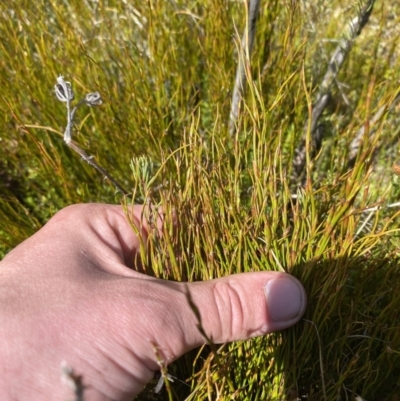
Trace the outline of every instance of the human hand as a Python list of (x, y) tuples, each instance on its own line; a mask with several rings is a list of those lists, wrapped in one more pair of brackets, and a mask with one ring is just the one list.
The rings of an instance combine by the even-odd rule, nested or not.
[[(196, 318), (187, 300), (188, 291), (201, 316), (204, 330), (216, 344), (250, 338), (289, 327), (300, 319), (306, 307), (306, 294), (301, 284), (293, 277), (284, 273), (270, 272), (244, 273), (206, 282), (182, 283), (162, 280), (142, 274), (132, 268), (140, 247), (140, 241), (133, 231), (121, 207), (95, 204), (69, 206), (59, 212), (40, 230), (8, 254), (0, 263), (0, 400), (53, 400), (65, 401), (71, 398), (71, 389), (60, 384), (60, 365), (63, 360), (82, 378), (85, 389), (85, 400), (131, 400), (153, 377), (155, 371), (159, 369), (154, 349), (155, 344), (167, 365), (186, 352), (204, 343), (204, 338), (198, 331)], [(140, 227), (142, 205), (133, 208), (134, 222)], [(148, 227), (144, 223), (140, 229), (142, 237), (146, 239)]]

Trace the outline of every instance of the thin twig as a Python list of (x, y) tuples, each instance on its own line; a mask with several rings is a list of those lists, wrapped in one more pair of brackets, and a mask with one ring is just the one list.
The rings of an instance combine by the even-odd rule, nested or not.
[(312, 107), (311, 122), (306, 122), (303, 129), (303, 136), (298, 147), (295, 152), (296, 156), (293, 162), (293, 169), (298, 179), (303, 173), (306, 161), (306, 143), (305, 138), (310, 130), (311, 143), (318, 144), (322, 138), (317, 138), (318, 130), (318, 122), (323, 112), (327, 107), (331, 93), (332, 86), (342, 66), (352, 47), (357, 36), (359, 36), (362, 30), (367, 23), (372, 12), (375, 0), (369, 0), (360, 11), (358, 16), (354, 18), (350, 23), (347, 31), (339, 42), (330, 59), (327, 70), (320, 85), (320, 89), (315, 102)]
[(368, 213), (367, 217), (365, 219), (357, 230), (355, 234), (355, 238), (356, 237), (362, 232), (376, 212), (377, 212), (382, 209), (389, 208), (396, 208), (400, 207), (400, 202), (384, 205), (380, 205), (365, 209), (360, 212), (361, 213)]
[(400, 202), (396, 202), (391, 204), (386, 205), (382, 205), (369, 208), (362, 210), (361, 213), (374, 212), (379, 210), (383, 208), (391, 208), (400, 207)]
[(93, 167), (98, 171), (106, 178), (112, 182), (117, 189), (125, 195), (126, 195), (130, 194), (119, 184), (119, 182), (110, 175), (107, 170), (106, 170), (94, 161), (94, 157), (89, 155), (73, 141), (69, 139), (68, 143), (66, 140), (66, 145), (79, 154), (83, 160)]
[(246, 75), (246, 68), (250, 63), (250, 59), (255, 37), (257, 19), (259, 11), (260, 0), (249, 0), (248, 11), (248, 16), (245, 30), (243, 34), (241, 44), (238, 50), (238, 63), (233, 91), (232, 100), (229, 123), (229, 132), (232, 138), (235, 134), (237, 129), (237, 124), (239, 116), (240, 103), (245, 93), (247, 84)]

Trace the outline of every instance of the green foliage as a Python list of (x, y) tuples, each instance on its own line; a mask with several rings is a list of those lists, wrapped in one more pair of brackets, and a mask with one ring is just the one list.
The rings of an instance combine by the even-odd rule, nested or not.
[[(0, 110), (0, 253), (4, 254), (38, 229), (60, 208), (76, 202), (122, 202), (141, 201), (163, 206), (166, 222), (162, 240), (151, 234), (145, 270), (158, 277), (184, 281), (211, 279), (238, 272), (284, 269), (303, 281), (310, 299), (305, 319), (291, 330), (249, 341), (221, 346), (216, 354), (205, 347), (181, 359), (168, 370), (191, 387), (170, 383), (178, 399), (252, 400), (280, 399), (335, 400), (353, 399), (357, 394), (372, 401), (400, 394), (400, 298), (398, 208), (387, 206), (400, 198), (400, 186), (390, 167), (397, 158), (398, 120), (395, 108), (373, 124), (367, 123), (381, 106), (389, 105), (398, 92), (399, 68), (399, 5), (377, 2), (370, 21), (352, 49), (333, 89), (331, 102), (320, 120), (325, 133), (322, 149), (314, 158), (308, 146), (305, 186), (299, 187), (293, 178), (292, 161), (320, 83), (341, 31), (358, 12), (359, 3), (266, 0), (262, 2), (248, 88), (235, 139), (228, 135), (229, 108), (241, 33), (245, 23), (245, 7), (242, 2), (223, 0), (180, 1), (170, 0), (149, 1), (3, 0), (0, 6), (0, 83), (2, 87)], [(57, 101), (52, 91), (58, 75), (63, 74), (79, 97), (98, 90), (105, 104), (94, 109), (83, 108), (77, 112), (74, 139), (134, 195), (125, 199), (110, 184), (66, 147), (61, 137), (66, 125), (65, 105)], [(375, 135), (365, 135), (355, 165), (349, 166), (349, 145), (361, 126)], [(171, 216), (175, 210), (178, 229), (174, 231)], [(151, 388), (139, 398), (150, 399)]]

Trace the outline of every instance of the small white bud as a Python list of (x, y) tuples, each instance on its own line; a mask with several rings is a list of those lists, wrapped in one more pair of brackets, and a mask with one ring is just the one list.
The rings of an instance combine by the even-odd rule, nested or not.
[(85, 103), (90, 106), (97, 106), (102, 104), (102, 101), (101, 96), (99, 92), (95, 92), (91, 93), (88, 93), (85, 97)]

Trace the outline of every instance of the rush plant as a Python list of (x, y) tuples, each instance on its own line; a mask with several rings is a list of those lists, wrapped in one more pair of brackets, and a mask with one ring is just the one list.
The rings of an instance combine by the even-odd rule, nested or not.
[[(0, 86), (0, 251), (2, 255), (41, 227), (57, 210), (71, 203), (90, 201), (129, 204), (136, 201), (162, 206), (165, 217), (164, 234), (161, 239), (150, 231), (148, 248), (142, 259), (147, 273), (164, 279), (185, 281), (206, 280), (245, 271), (284, 270), (298, 277), (308, 291), (309, 303), (304, 319), (291, 330), (247, 341), (220, 345), (208, 344), (167, 367), (160, 362), (162, 379), (156, 378), (137, 399), (216, 400), (396, 400), (400, 395), (400, 322), (399, 215), (400, 185), (397, 165), (399, 142), (399, 4), (367, 0), (363, 2), (266, 0), (259, 3), (223, 0), (96, 1), (48, 0), (45, 7), (31, 0), (3, 0), (0, 6)], [(80, 104), (99, 107), (81, 107), (78, 114), (72, 105), (73, 93), (89, 93)], [(85, 163), (95, 159), (113, 178)], [(172, 214), (176, 214), (178, 230), (173, 229)], [(84, 152), (76, 155), (72, 143)]]

